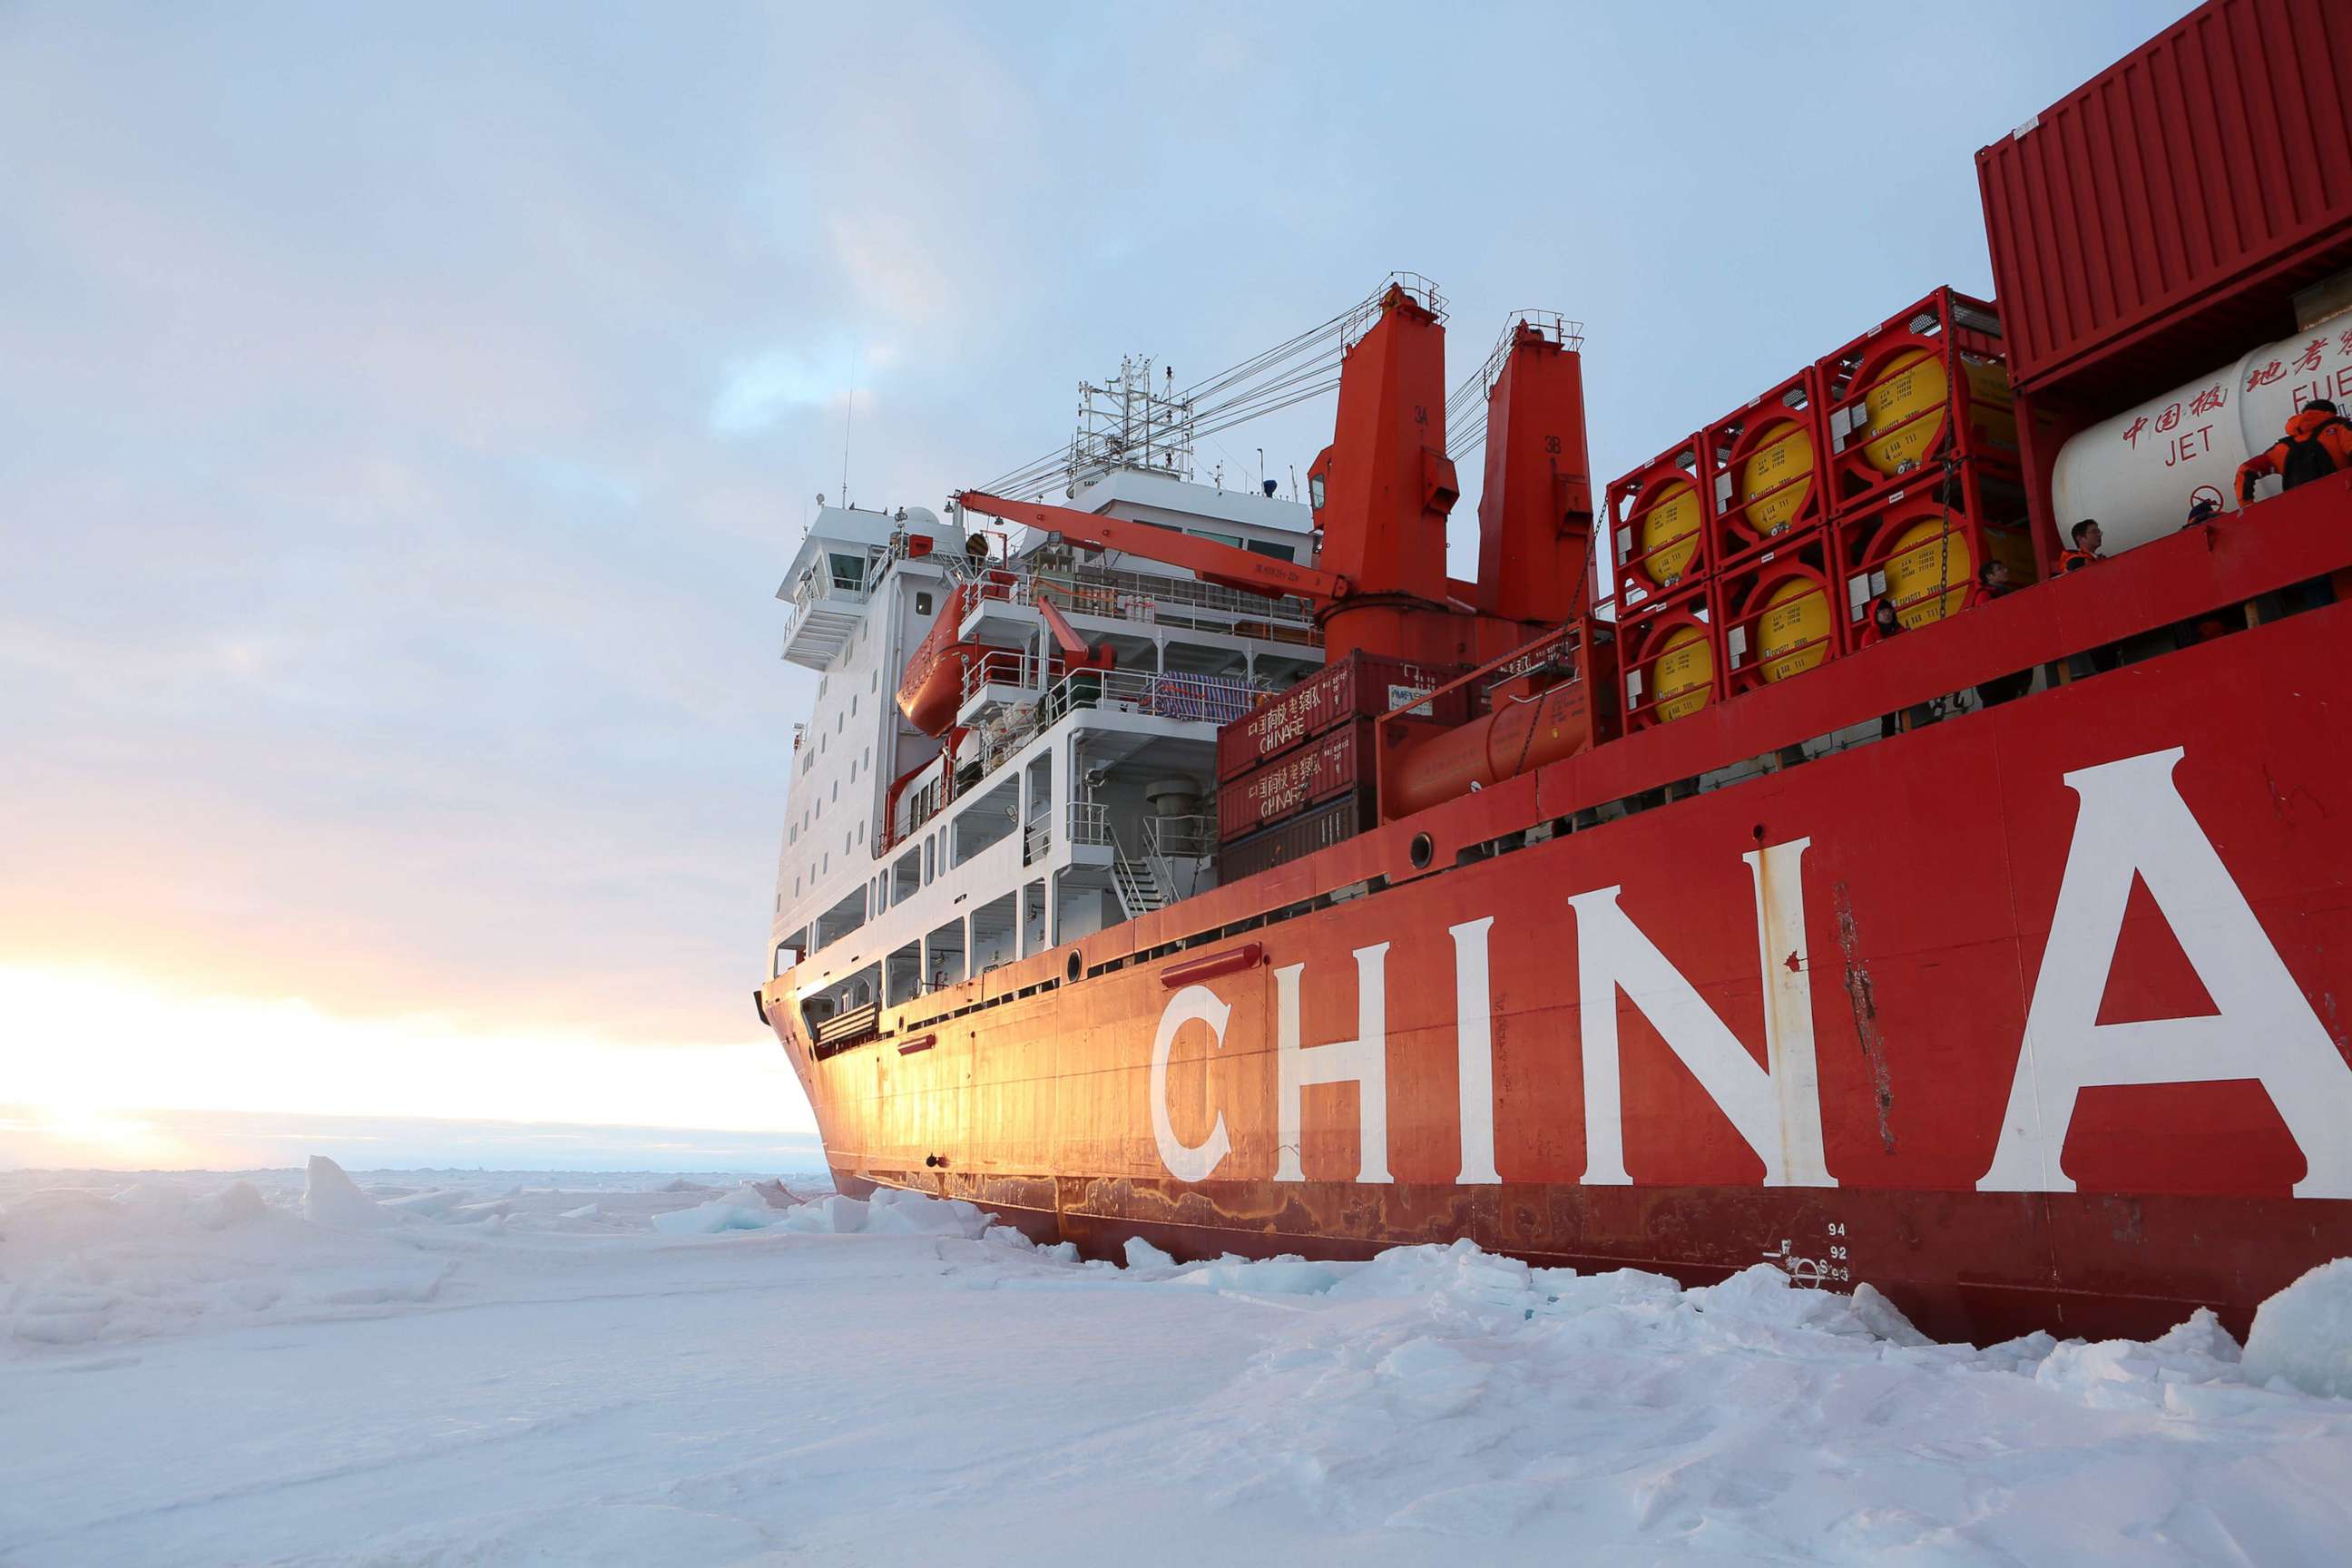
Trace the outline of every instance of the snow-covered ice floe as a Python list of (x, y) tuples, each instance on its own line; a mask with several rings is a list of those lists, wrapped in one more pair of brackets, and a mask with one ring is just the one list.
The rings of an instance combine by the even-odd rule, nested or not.
[(1361, 1264), (1228, 1258), (1182, 1264), (1138, 1241), (1118, 1265), (1031, 1243), (973, 1205), (886, 1191), (860, 1200), (805, 1181), (445, 1173), (352, 1174), (319, 1160), (305, 1173), (116, 1177), (0, 1176), (0, 1563), (1101, 1563), (1220, 1562), (2021, 1563), (2337, 1563), (2352, 1535), (2352, 1259), (2316, 1269), (2263, 1308), (2243, 1349), (2202, 1311), (2155, 1342), (2060, 1342), (2044, 1333), (1984, 1349), (1929, 1342), (1880, 1294), (1806, 1289), (1768, 1264), (1699, 1289), (1652, 1274), (1538, 1268), (1463, 1244), (1394, 1248)]

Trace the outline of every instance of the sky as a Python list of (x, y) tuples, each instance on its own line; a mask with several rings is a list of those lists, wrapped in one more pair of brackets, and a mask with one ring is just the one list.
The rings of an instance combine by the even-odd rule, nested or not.
[[(1077, 384), (1146, 353), (1193, 381), (1335, 314), (1399, 268), (1433, 277), (1451, 301), (1452, 382), (1469, 373), (1518, 307), (1581, 319), (1595, 477), (1620, 473), (1942, 283), (1991, 292), (1972, 155), (2187, 10), (2178, 0), (1927, 5), (1507, 6), (141, 6), (0, 3), (0, 1163), (243, 1163), (226, 1143), (111, 1136), (131, 1109), (803, 1132), (814, 1122), (756, 1016), (791, 738), (815, 678), (778, 659), (784, 610), (771, 597), (819, 495), (933, 507), (1067, 438)], [(1237, 483), (1304, 467), (1329, 435), (1328, 400), (1220, 437), (1201, 456)], [(1458, 548), (1475, 539), (1475, 479), (1454, 520)]]

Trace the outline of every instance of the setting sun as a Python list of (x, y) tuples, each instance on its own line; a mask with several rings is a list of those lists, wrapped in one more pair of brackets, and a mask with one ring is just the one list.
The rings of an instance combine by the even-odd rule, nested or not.
[(17, 1042), (4, 1098), (32, 1109), (48, 1134), (120, 1163), (147, 1165), (171, 1157), (170, 1140), (135, 1112), (158, 1108), (368, 1116), (603, 1123), (766, 1131), (806, 1123), (799, 1095), (780, 1052), (753, 1044), (633, 1045), (585, 1035), (478, 1029), (433, 1016), (359, 1019), (327, 1014), (301, 1000), (173, 994), (101, 968), (0, 966), (0, 1010)]

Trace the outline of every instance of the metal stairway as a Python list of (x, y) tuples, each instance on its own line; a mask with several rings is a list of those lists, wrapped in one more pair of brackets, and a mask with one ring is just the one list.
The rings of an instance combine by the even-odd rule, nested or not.
[(1126, 917), (1130, 920), (1160, 909), (1172, 901), (1171, 891), (1155, 863), (1149, 859), (1139, 860), (1129, 858), (1124, 847), (1114, 843), (1114, 857), (1111, 866), (1113, 885)]

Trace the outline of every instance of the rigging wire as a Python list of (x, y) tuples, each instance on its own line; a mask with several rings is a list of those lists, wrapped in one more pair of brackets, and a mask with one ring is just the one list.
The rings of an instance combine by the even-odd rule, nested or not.
[[(1188, 407), (1183, 426), (1196, 444), (1251, 421), (1325, 395), (1338, 388), (1352, 325), (1377, 309), (1381, 294), (1377, 292), (1343, 311), (1179, 391), (1153, 395)], [(1444, 406), (1447, 454), (1458, 462), (1481, 449), (1487, 435), (1486, 365), (1482, 364), (1448, 393)], [(984, 488), (1000, 494), (1042, 498), (1056, 485), (1066, 483), (1079, 457), (1079, 438), (1074, 437), (1003, 475)]]
[[(1191, 435), (1195, 441), (1332, 391), (1339, 384), (1337, 373), (1346, 353), (1349, 326), (1379, 302), (1377, 293), (1329, 319), (1167, 396), (1179, 404), (1189, 403)], [(1078, 442), (1075, 437), (992, 481), (986, 489), (1012, 496), (1044, 492), (1067, 474), (1077, 455)]]

